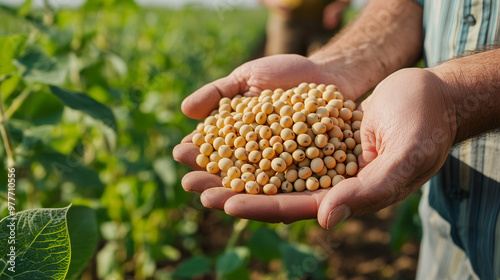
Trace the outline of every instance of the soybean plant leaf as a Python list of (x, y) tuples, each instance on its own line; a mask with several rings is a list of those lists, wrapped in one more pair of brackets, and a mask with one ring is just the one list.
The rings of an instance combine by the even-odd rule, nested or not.
[(285, 265), (286, 270), (288, 275), (288, 279), (292, 279), (301, 278), (305, 276), (312, 276), (319, 273), (319, 269), (321, 264), (319, 260), (315, 257), (311, 249), (304, 245), (292, 244), (286, 243), (282, 243), (280, 247), (282, 256), (282, 260)]
[(274, 259), (280, 258), (280, 245), (284, 242), (276, 233), (276, 232), (268, 228), (258, 228), (252, 235), (249, 241), (249, 247), (252, 255), (264, 261), (268, 261)]
[(98, 231), (96, 214), (94, 210), (88, 207), (79, 205), (77, 206), (72, 206), (68, 212), (67, 219), (68, 229), (71, 240), (71, 261), (66, 279), (78, 279), (81, 273), (96, 250), (98, 239)]
[(218, 257), (216, 263), (216, 271), (218, 275), (226, 275), (236, 271), (240, 268), (245, 265), (248, 260), (250, 254), (248, 248), (244, 247), (235, 247), (235, 248), (228, 250)]
[(204, 256), (196, 256), (182, 262), (174, 272), (173, 275), (174, 277), (187, 278), (193, 278), (193, 277), (206, 274), (210, 272), (210, 262), (208, 258)]
[(31, 10), (32, 6), (32, 0), (27, 0), (19, 7), (18, 12), (19, 15), (24, 16), (28, 15)]
[(84, 94), (78, 93), (60, 88), (55, 86), (50, 86), (50, 89), (64, 104), (73, 109), (81, 111), (87, 114), (93, 118), (101, 121), (102, 123), (116, 131), (117, 126), (115, 117), (112, 111), (106, 106), (100, 103), (88, 96)]
[(0, 76), (9, 74), (17, 69), (13, 63), (13, 60), (18, 57), (24, 48), (27, 38), (26, 36), (22, 35), (14, 35), (7, 37), (0, 37)]
[(18, 64), (24, 67), (25, 71), (23, 77), (26, 81), (33, 82), (38, 82), (46, 84), (59, 85), (65, 82), (68, 71), (67, 57), (62, 57), (58, 59), (48, 56), (41, 48), (33, 46), (27, 49), (23, 55), (16, 60)]
[[(5, 102), (10, 95), (14, 92), (18, 85), (21, 79), (21, 77), (18, 73), (14, 73), (13, 75), (3, 81), (0, 85), (0, 91), (2, 94), (2, 101)], [(2, 64), (0, 64), (0, 69), (2, 66)]]
[(43, 150), (44, 146), (50, 144), (51, 136), (51, 131), (53, 130), (53, 126), (49, 125), (44, 125), (42, 126), (34, 126), (23, 130), (23, 136), (22, 140), (16, 148), (15, 150), (16, 154), (21, 155), (28, 157), (32, 156)]
[[(65, 279), (70, 262), (71, 255), (70, 240), (67, 227), (66, 216), (69, 206), (68, 207), (56, 209), (35, 209), (22, 211), (17, 213), (13, 216), (8, 216), (0, 221), (0, 239), (7, 246), (0, 246), (0, 279), (11, 279), (15, 280), (28, 279)], [(9, 244), (9, 240), (15, 240), (15, 243)], [(15, 239), (11, 239), (10, 236), (15, 236)], [(13, 254), (16, 258), (11, 258)]]
[(242, 280), (249, 280), (250, 278), (250, 273), (247, 267), (245, 266), (241, 266), (236, 270), (234, 271), (229, 274), (223, 275), (218, 275), (220, 279), (221, 280), (231, 280), (235, 279)]
[(59, 123), (64, 111), (64, 104), (55, 96), (44, 88), (39, 89), (41, 90), (35, 90), (30, 93), (27, 99), (24, 100), (19, 108), (14, 114), (12, 119), (20, 119), (28, 121), (32, 123), (32, 125), (53, 125)]
[(418, 213), (418, 207), (420, 199), (420, 196), (416, 194), (412, 194), (405, 199), (403, 203), (399, 207), (396, 216), (391, 226), (390, 231), (391, 239), (390, 244), (394, 252), (399, 252), (405, 243), (411, 240), (420, 240), (422, 233), (421, 222)]
[(78, 158), (70, 155), (65, 155), (55, 152), (48, 152), (40, 155), (35, 159), (45, 167), (45, 169), (54, 171), (59, 177), (59, 182), (71, 182), (80, 187), (83, 187), (87, 189), (103, 189), (104, 185), (99, 178), (98, 173), (94, 170), (87, 167), (81, 164)]

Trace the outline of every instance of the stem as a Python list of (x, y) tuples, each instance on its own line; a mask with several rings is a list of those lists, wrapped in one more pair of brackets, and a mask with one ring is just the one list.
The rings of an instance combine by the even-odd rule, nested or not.
[(5, 111), (5, 115), (4, 117), (6, 120), (11, 118), (12, 116), (19, 108), (29, 95), (31, 92), (32, 91), (28, 88), (27, 88), (21, 92), (13, 101), (10, 107)]
[(0, 131), (4, 144), (7, 156), (7, 169), (14, 168), (15, 164), (15, 160), (8, 129), (6, 119), (4, 114), (3, 105), (1, 101), (1, 91), (0, 94)]
[(236, 223), (235, 223), (233, 228), (233, 232), (230, 237), (226, 246), (226, 250), (234, 247), (240, 236), (242, 232), (246, 227), (248, 223), (249, 220), (245, 219), (241, 219)]

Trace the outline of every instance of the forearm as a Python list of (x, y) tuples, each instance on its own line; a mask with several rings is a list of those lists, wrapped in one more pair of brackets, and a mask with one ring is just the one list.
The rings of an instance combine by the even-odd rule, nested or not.
[(413, 1), (409, 0), (371, 0), (357, 20), (342, 31), (328, 44), (309, 58), (320, 65), (333, 82), (342, 85), (342, 91), (351, 96), (358, 97), (374, 87), (382, 80), (390, 74), (399, 69), (408, 66), (417, 61), (421, 54), (423, 42), (422, 13), (422, 7)]
[(432, 72), (442, 81), (445, 97), (452, 106), (449, 111), (444, 113), (443, 120), (449, 123), (456, 132), (454, 143), (457, 143), (482, 133), (492, 130), (500, 128), (500, 49), (497, 49), (464, 57), (453, 59), (436, 67), (427, 69)]

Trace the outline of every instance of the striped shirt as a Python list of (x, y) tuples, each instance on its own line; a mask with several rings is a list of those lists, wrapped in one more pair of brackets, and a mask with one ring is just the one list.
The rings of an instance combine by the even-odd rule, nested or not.
[[(453, 147), (444, 165), (437, 175), (431, 179), (424, 191), (420, 211), (422, 217), (424, 232), (422, 251), (419, 262), (428, 268), (419, 268), (419, 279), (468, 279), (472, 278), (489, 279), (500, 279), (500, 133), (492, 132), (472, 139)], [(427, 66), (432, 67), (452, 58), (459, 56), (466, 51), (480, 49), (486, 46), (500, 43), (500, 0), (415, 0), (423, 5), (424, 11), (423, 25), (425, 34), (424, 47), (424, 56)], [(470, 266), (469, 275), (463, 272)], [(464, 101), (464, 106), (475, 105), (465, 103), (470, 101)], [(444, 244), (448, 238), (451, 244)], [(499, 94), (490, 98), (500, 98)], [(481, 106), (485, 101), (481, 101), (477, 106)]]

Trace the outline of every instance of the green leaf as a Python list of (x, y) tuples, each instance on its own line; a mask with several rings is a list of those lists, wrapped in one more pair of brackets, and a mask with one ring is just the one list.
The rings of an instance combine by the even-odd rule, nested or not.
[(173, 275), (174, 277), (189, 278), (193, 278), (193, 277), (206, 274), (210, 272), (210, 262), (208, 258), (204, 256), (196, 256), (182, 262), (179, 266), (174, 272)]
[(0, 63), (0, 76), (9, 74), (15, 70), (16, 68), (12, 61), (19, 56), (23, 49), (27, 39), (27, 37), (23, 35), (14, 35), (7, 37), (0, 37), (0, 61), (3, 63)]
[[(17, 87), (21, 79), (21, 77), (18, 73), (14, 73), (12, 76), (4, 80), (0, 85), (0, 91), (2, 95), (2, 101), (5, 102), (5, 101), (14, 91)], [(2, 67), (1, 63), (0, 65), (0, 69)]]
[(32, 0), (27, 0), (19, 7), (18, 12), (18, 13), (20, 16), (24, 16), (28, 15), (31, 10), (32, 6)]
[(93, 99), (87, 95), (74, 92), (67, 90), (54, 86), (50, 86), (50, 90), (65, 104), (69, 107), (73, 109), (81, 111), (87, 114), (93, 118), (101, 121), (102, 123), (116, 131), (117, 127), (116, 121), (115, 117), (113, 113), (109, 108)]
[(68, 212), (67, 219), (68, 229), (71, 240), (71, 263), (68, 272), (67, 279), (78, 279), (81, 273), (93, 255), (97, 247), (98, 237), (98, 228), (96, 215), (94, 210), (88, 207), (87, 206), (76, 206), (72, 206)]
[(35, 126), (23, 129), (23, 136), (22, 140), (19, 144), (15, 149), (15, 153), (19, 156), (23, 156), (29, 158), (28, 160), (35, 155), (39, 152), (43, 150), (44, 146), (49, 144), (51, 139), (50, 133), (54, 126), (46, 125), (41, 126)]
[(236, 270), (234, 271), (229, 274), (223, 275), (219, 275), (220, 280), (232, 280), (236, 279), (241, 280), (249, 280), (250, 278), (250, 274), (249, 269), (245, 266), (241, 266)]
[(103, 189), (104, 187), (96, 171), (81, 164), (78, 159), (70, 155), (65, 155), (55, 152), (48, 152), (40, 155), (35, 159), (39, 162), (48, 170), (56, 172), (59, 177), (59, 181), (67, 182), (71, 182), (81, 187), (88, 189)]
[(390, 244), (394, 252), (399, 252), (405, 243), (412, 240), (420, 240), (422, 235), (422, 230), (421, 223), (418, 212), (418, 208), (420, 199), (419, 195), (414, 193), (406, 198), (399, 207), (395, 218), (391, 225), (390, 230), (390, 235), (391, 237)]
[(284, 241), (277, 235), (275, 231), (268, 228), (263, 227), (256, 230), (252, 235), (249, 241), (249, 245), (248, 246), (251, 251), (251, 255), (264, 261), (269, 261), (280, 257), (280, 252), (279, 250), (280, 246)]
[(221, 255), (217, 258), (216, 265), (216, 271), (218, 275), (226, 275), (236, 271), (240, 268), (245, 265), (248, 260), (250, 253), (247, 247), (236, 247), (226, 251)]
[(39, 90), (35, 90), (29, 94), (29, 97), (22, 102), (21, 106), (17, 109), (11, 119), (16, 119), (28, 121), (33, 125), (49, 125), (58, 124), (60, 121), (65, 108), (63, 102), (55, 96), (44, 87)]
[[(6, 246), (0, 246), (0, 278), (3, 279), (64, 279), (69, 267), (71, 255), (70, 242), (66, 220), (66, 216), (69, 206), (68, 207), (56, 209), (39, 209), (27, 210), (16, 213), (13, 218), (10, 216), (5, 218), (0, 221), (0, 239), (7, 245), (8, 240), (15, 240), (15, 244), (10, 244)], [(12, 251), (14, 251), (15, 257), (15, 272), (10, 271), (11, 263), (6, 262), (10, 260)], [(15, 224), (15, 230), (11, 232), (11, 224)], [(16, 239), (9, 239), (14, 234)]]
[(39, 47), (29, 47), (22, 56), (16, 60), (18, 64), (24, 67), (25, 71), (22, 78), (29, 82), (37, 82), (45, 84), (59, 85), (65, 82), (68, 72), (68, 57), (61, 57), (57, 59), (49, 56)]
[(315, 258), (315, 257), (310, 247), (304, 245), (296, 244), (282, 243), (280, 247), (283, 262), (288, 275), (288, 279), (294, 279), (301, 278), (305, 276), (311, 276), (319, 273), (319, 269), (321, 264), (319, 260)]

